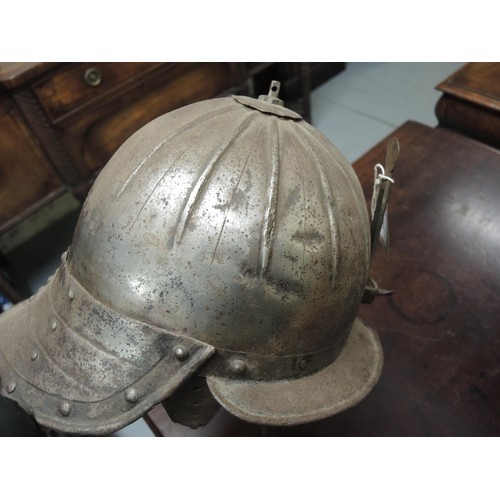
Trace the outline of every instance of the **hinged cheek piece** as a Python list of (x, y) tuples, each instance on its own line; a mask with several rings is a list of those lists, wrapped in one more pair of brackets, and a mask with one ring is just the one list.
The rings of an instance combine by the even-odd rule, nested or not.
[[(192, 376), (215, 352), (214, 348), (202, 342), (154, 327), (122, 316), (98, 301), (84, 289), (67, 269), (66, 254), (63, 254), (61, 266), (45, 287), (23, 304), (26, 314), (5, 315), (0, 338), (0, 373), (6, 382), (7, 397), (14, 397), (42, 426), (73, 434), (109, 434), (140, 417), (156, 403), (166, 398), (185, 380)], [(19, 331), (28, 331), (29, 335), (18, 335)], [(178, 351), (183, 351), (186, 355), (179, 359)]]

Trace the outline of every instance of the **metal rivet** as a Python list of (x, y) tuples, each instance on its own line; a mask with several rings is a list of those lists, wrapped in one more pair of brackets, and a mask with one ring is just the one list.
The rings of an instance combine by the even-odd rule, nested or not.
[(230, 362), (230, 368), (231, 372), (235, 374), (239, 374), (243, 373), (246, 369), (246, 365), (244, 361), (240, 359), (235, 359)]
[(137, 402), (139, 398), (139, 394), (138, 394), (137, 390), (133, 389), (128, 389), (126, 392), (125, 397), (127, 401), (128, 402), (132, 404)]
[(189, 354), (188, 350), (185, 347), (181, 346), (177, 346), (174, 350), (174, 355), (177, 360), (182, 361), (183, 361), (188, 358)]
[(56, 330), (58, 325), (56, 321), (54, 320), (51, 325), (51, 328), (53, 331)]
[(31, 355), (31, 360), (34, 361), (38, 358), (38, 353), (37, 351), (33, 351)]
[(7, 387), (7, 392), (10, 393), (14, 392), (17, 386), (15, 382), (10, 382)]
[(75, 292), (73, 290), (69, 290), (68, 295), (69, 299), (72, 300), (75, 298)]
[(59, 409), (60, 414), (65, 417), (69, 416), (71, 414), (72, 408), (71, 404), (67, 402), (64, 402), (60, 404)]
[(299, 363), (299, 368), (301, 369), (305, 369), (307, 367), (308, 363), (307, 359), (302, 359)]

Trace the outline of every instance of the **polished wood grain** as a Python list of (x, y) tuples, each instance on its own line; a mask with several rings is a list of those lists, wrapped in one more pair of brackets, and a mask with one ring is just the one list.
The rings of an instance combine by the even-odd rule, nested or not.
[(500, 63), (496, 62), (474, 62), (465, 65), (439, 84), (436, 88), (443, 92), (471, 102), (500, 112)]
[(56, 170), (66, 186), (74, 191), (85, 181), (85, 175), (80, 172), (64, 147), (58, 134), (51, 124), (46, 114), (43, 110), (40, 103), (30, 88), (22, 88), (17, 90), (12, 95), (13, 99), (24, 116), (31, 129), (43, 148), (52, 163), (54, 170)]
[(62, 185), (62, 181), (53, 168), (36, 137), (32, 133), (16, 105), (8, 97), (0, 98), (0, 232), (16, 222), (16, 217), (27, 215), (36, 205), (58, 194)]
[[(500, 153), (460, 135), (441, 129), (432, 129), (414, 122), (409, 122), (393, 133), (402, 144), (396, 184), (391, 192), (390, 208), (391, 244), (389, 259), (380, 251), (371, 272), (379, 285), (396, 291), (393, 296), (379, 300), (371, 306), (362, 306), (360, 315), (380, 333), (386, 360), (381, 381), (361, 407), (353, 409), (350, 419), (347, 413), (340, 420), (345, 432), (359, 432), (371, 435), (465, 435), (484, 436), (500, 434), (500, 273)], [(373, 179), (372, 167), (382, 156), (383, 142), (355, 163), (366, 197), (370, 196)]]
[[(82, 106), (87, 106), (97, 101), (102, 101), (123, 90), (126, 91), (126, 87), (135, 81), (147, 79), (150, 72), (162, 65), (158, 63), (113, 63), (107, 62), (91, 63), (79, 63), (64, 65), (58, 71), (52, 72), (42, 79), (36, 82), (33, 86), (34, 92), (50, 120), (54, 122)], [(86, 82), (85, 75), (90, 69), (100, 74), (100, 82), (93, 86)]]
[[(388, 256), (379, 248), (370, 273), (381, 287), (395, 290), (394, 296), (377, 298), (373, 304), (361, 306), (360, 316), (379, 332), (384, 351), (385, 362), (381, 379), (372, 392), (358, 405), (337, 416), (314, 423), (291, 427), (261, 427), (241, 422), (223, 410), (204, 428), (191, 430), (172, 423), (158, 406), (149, 416), (156, 421), (156, 431), (164, 435), (283, 436), (500, 436), (500, 276), (500, 152), (445, 129), (434, 129), (409, 121), (391, 134), (399, 139), (401, 151), (389, 205), (390, 216), (391, 246)], [(384, 160), (386, 139), (354, 163), (354, 167), (361, 181), (366, 199), (370, 200), (373, 181), (373, 165)]]
[(469, 63), (461, 68), (436, 87), (436, 88), (444, 93), (436, 105), (436, 112), (440, 125), (463, 133), (500, 149), (500, 63)]
[(137, 130), (155, 118), (170, 111), (191, 103), (225, 94), (234, 90), (237, 83), (234, 66), (227, 63), (186, 63), (174, 65), (165, 65), (157, 69), (154, 75), (150, 72), (147, 80), (135, 78), (105, 97), (90, 102), (82, 109), (77, 110), (62, 120), (56, 121), (53, 125), (70, 157), (84, 177), (88, 179), (104, 166), (117, 149)]
[(29, 82), (40, 75), (53, 68), (58, 66), (60, 63), (42, 62), (0, 62), (0, 87), (8, 90), (17, 88)]

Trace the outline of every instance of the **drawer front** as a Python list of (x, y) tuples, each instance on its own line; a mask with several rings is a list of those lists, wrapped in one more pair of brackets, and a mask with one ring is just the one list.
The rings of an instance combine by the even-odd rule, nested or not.
[(229, 91), (235, 83), (234, 69), (229, 63), (180, 63), (170, 68), (147, 83), (121, 97), (98, 108), (76, 120), (64, 120), (56, 126), (60, 136), (73, 160), (87, 176), (102, 168), (118, 148), (137, 130), (155, 118), (172, 110), (198, 101), (215, 97)]
[(0, 102), (0, 228), (5, 227), (8, 221), (38, 202), (61, 186), (62, 182), (41, 149), (39, 144), (33, 137), (13, 103), (6, 99)]
[(52, 121), (56, 121), (60, 118), (83, 106), (117, 92), (119, 88), (128, 85), (157, 67), (161, 66), (161, 63), (111, 63), (102, 62), (98, 63), (78, 63), (67, 66), (56, 72), (51, 74), (49, 78), (35, 84), (33, 89), (43, 107)]

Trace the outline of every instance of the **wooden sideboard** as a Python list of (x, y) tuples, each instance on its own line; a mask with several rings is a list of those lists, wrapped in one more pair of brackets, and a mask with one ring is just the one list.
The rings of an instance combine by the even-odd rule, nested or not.
[(36, 136), (32, 133), (26, 120), (14, 102), (5, 95), (0, 96), (0, 215), (0, 228), (16, 217), (22, 217), (27, 209), (44, 203), (61, 192), (63, 188), (63, 180), (49, 159)]
[(436, 105), (436, 116), (438, 117), (440, 126), (452, 129), (490, 145), (496, 148), (500, 148), (500, 63), (474, 62), (465, 65), (435, 87), (444, 93)]
[[(13, 63), (0, 65), (0, 77), (4, 92), (1, 102), (2, 120), (7, 122), (0, 135), (1, 157), (0, 162), (2, 201), (0, 208), (0, 231), (16, 223), (24, 216), (64, 189), (70, 190), (83, 200), (95, 176), (124, 141), (138, 129), (156, 117), (181, 106), (204, 99), (243, 90), (245, 83), (240, 67), (235, 63), (63, 63), (57, 64)], [(22, 165), (15, 176), (6, 174), (13, 169), (11, 158), (16, 165)]]

